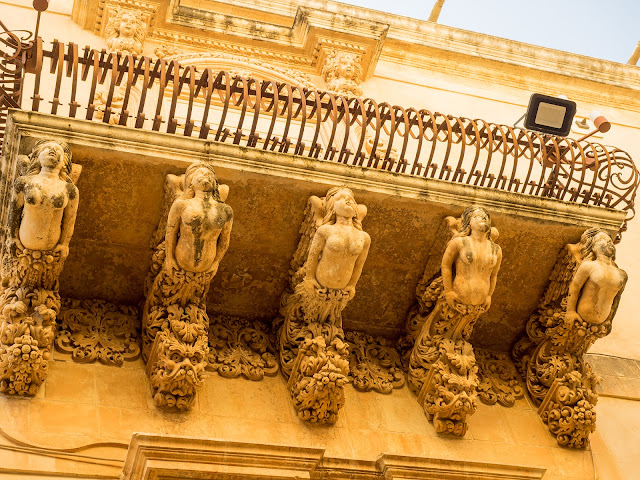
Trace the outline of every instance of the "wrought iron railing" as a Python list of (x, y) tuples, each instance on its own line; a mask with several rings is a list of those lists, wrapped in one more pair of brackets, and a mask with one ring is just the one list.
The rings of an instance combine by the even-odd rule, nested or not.
[(107, 52), (54, 41), (50, 50), (44, 49), (40, 38), (28, 44), (5, 30), (2, 55), (2, 112), (0, 116), (0, 130), (5, 125), (7, 108), (20, 105), (26, 109), (59, 115), (201, 138), (346, 164), (370, 167), (401, 173), (623, 210), (628, 212), (627, 221), (634, 216), (634, 200), (640, 177), (631, 157), (622, 150), (593, 143), (551, 136), (503, 125), (380, 103), (370, 99), (337, 96), (331, 93), (274, 81), (246, 78), (208, 69), (201, 70), (172, 61)]

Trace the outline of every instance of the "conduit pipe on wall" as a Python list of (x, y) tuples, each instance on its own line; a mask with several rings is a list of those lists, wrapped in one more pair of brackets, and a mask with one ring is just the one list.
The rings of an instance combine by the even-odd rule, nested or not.
[(639, 59), (640, 59), (640, 40), (636, 45), (635, 49), (627, 63), (631, 65), (635, 65), (637, 64)]
[(445, 0), (437, 0), (434, 5), (430, 14), (428, 21), (435, 22), (437, 22), (438, 19), (444, 3), (445, 3)]

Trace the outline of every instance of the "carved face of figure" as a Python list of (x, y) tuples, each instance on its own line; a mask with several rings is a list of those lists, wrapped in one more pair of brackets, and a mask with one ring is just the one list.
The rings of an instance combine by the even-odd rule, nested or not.
[(354, 198), (350, 191), (344, 189), (337, 192), (334, 197), (334, 209), (337, 215), (349, 218), (353, 218), (356, 214), (356, 203)]
[(119, 30), (119, 37), (133, 38), (136, 32), (136, 28), (137, 24), (136, 19), (132, 14), (123, 14), (120, 19)]
[(337, 68), (337, 75), (339, 78), (350, 79), (355, 79), (356, 73), (355, 61), (352, 57), (348, 56), (344, 56), (340, 58)]
[(53, 170), (61, 170), (64, 159), (64, 150), (57, 142), (48, 142), (40, 147), (40, 151), (38, 156), (38, 160), (41, 166), (41, 167)]
[(471, 215), (470, 224), (472, 231), (486, 232), (490, 230), (491, 224), (488, 216), (483, 209), (475, 209)]
[(598, 232), (594, 238), (593, 249), (597, 256), (603, 255), (611, 259), (615, 254), (615, 247), (611, 238), (607, 233), (603, 232)]
[(216, 181), (214, 176), (212, 172), (207, 168), (198, 168), (193, 174), (191, 178), (191, 182), (192, 188), (196, 191), (212, 191), (216, 185)]

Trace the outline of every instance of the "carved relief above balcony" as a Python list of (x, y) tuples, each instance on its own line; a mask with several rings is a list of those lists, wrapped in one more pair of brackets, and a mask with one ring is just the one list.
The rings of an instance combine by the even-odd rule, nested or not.
[(335, 50), (330, 50), (324, 57), (321, 73), (326, 83), (328, 91), (341, 95), (350, 96), (362, 96), (362, 88), (360, 84), (362, 81), (362, 69), (360, 57), (354, 53)]
[(58, 350), (70, 354), (73, 360), (82, 363), (99, 362), (108, 365), (121, 366), (126, 361), (134, 361), (140, 357), (138, 318), (138, 309), (132, 306), (118, 305), (102, 300), (87, 300), (63, 299), (60, 313), (57, 320), (59, 325), (55, 343)]
[(401, 388), (405, 383), (405, 373), (402, 369), (400, 357), (393, 344), (383, 337), (375, 337), (362, 332), (348, 331), (345, 337), (348, 344), (349, 354), (349, 379), (357, 390), (364, 391), (375, 391), (386, 394), (391, 393), (394, 388)]
[(168, 174), (165, 185), (164, 213), (155, 236), (156, 247), (146, 286), (146, 301), (142, 315), (143, 337), (143, 358), (147, 363), (147, 373), (150, 378), (154, 400), (157, 405), (182, 410), (189, 409), (195, 400), (196, 388), (202, 381), (207, 359), (209, 319), (206, 312), (205, 301), (209, 286), (228, 247), (232, 224), (232, 210), (224, 201), (228, 193), (228, 187), (219, 185), (211, 165), (196, 161), (188, 167), (183, 178)]
[(316, 423), (335, 423), (339, 412), (344, 403), (343, 385), (348, 381), (349, 369), (349, 354), (342, 327), (342, 311), (355, 294), (355, 289), (369, 251), (370, 237), (362, 228), (362, 220), (366, 214), (366, 206), (357, 204), (351, 190), (345, 187), (333, 187), (323, 198), (309, 197), (301, 230), (301, 237), (291, 265), (293, 271), (289, 289), (282, 295), (280, 312), (281, 316), (275, 323), (281, 326), (279, 334), (280, 360), (283, 373), (288, 379), (288, 387), (300, 419)]
[(211, 319), (209, 329), (209, 352), (207, 370), (216, 372), (223, 377), (232, 378), (242, 376), (249, 380), (257, 381), (262, 379), (265, 375), (270, 376), (277, 374), (279, 367), (275, 350), (276, 339), (268, 325), (260, 320), (250, 321), (239, 317), (225, 316), (216, 316)]
[(69, 253), (69, 243), (73, 234), (78, 205), (79, 193), (71, 177), (73, 168), (70, 149), (66, 144), (48, 140), (41, 140), (35, 144), (29, 156), (28, 170), (15, 179), (7, 228), (7, 243), (2, 260), (0, 296), (0, 392), (16, 395), (35, 395), (45, 379), (55, 333), (56, 317), (60, 311), (60, 302), (58, 278)]
[[(417, 318), (409, 322), (412, 327), (422, 322), (410, 355), (408, 381), (410, 389), (416, 394), (428, 418), (432, 420), (437, 432), (463, 436), (467, 430), (466, 416), (474, 413), (479, 382), (473, 349), (468, 341), (478, 317), (489, 309), (502, 259), (501, 248), (493, 242), (491, 222), (488, 212), (481, 207), (469, 206), (463, 212), (457, 233), (447, 242), (442, 260), (440, 272), (424, 291), (422, 300), (424, 307), (412, 310), (410, 314)], [(442, 231), (457, 223), (450, 218), (443, 221)]]
[(627, 274), (615, 265), (615, 248), (610, 235), (600, 228), (592, 228), (584, 231), (578, 244), (569, 244), (560, 252), (546, 291), (540, 302), (537, 312), (530, 317), (526, 329), (527, 336), (516, 343), (512, 353), (532, 399), (539, 407), (538, 413), (561, 445), (577, 448), (587, 447), (589, 434), (595, 430), (596, 415), (594, 409), (598, 398), (595, 389), (598, 379), (583, 357), (596, 340), (609, 334), (622, 292), (627, 280)]

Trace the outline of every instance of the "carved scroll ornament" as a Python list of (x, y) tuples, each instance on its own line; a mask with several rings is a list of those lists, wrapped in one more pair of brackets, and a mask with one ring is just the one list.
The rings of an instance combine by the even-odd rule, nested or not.
[(346, 339), (348, 343), (350, 368), (349, 379), (357, 390), (364, 391), (375, 391), (386, 394), (391, 393), (394, 388), (401, 388), (405, 382), (405, 374), (402, 368), (400, 357), (393, 345), (385, 338), (372, 336), (361, 332), (351, 331), (346, 333)]
[(497, 352), (475, 348), (474, 351), (478, 368), (479, 385), (477, 390), (479, 399), (485, 404), (490, 405), (499, 404), (506, 407), (512, 407), (517, 399), (524, 398), (524, 389), (518, 378), (518, 375), (514, 365), (511, 360), (508, 353)]
[(212, 167), (204, 162), (196, 162), (188, 167), (183, 180), (172, 175), (166, 176), (164, 213), (154, 240), (160, 240), (156, 247), (147, 284), (147, 296), (143, 312), (143, 358), (147, 363), (147, 373), (150, 378), (154, 401), (159, 406), (186, 410), (194, 403), (197, 387), (202, 381), (208, 353), (208, 334), (209, 322), (205, 302), (209, 286), (228, 247), (232, 225), (233, 211), (224, 201), (228, 193), (228, 187), (219, 185)]
[(291, 264), (293, 273), (289, 290), (282, 295), (280, 312), (283, 317), (275, 322), (283, 324), (279, 334), (281, 367), (285, 376), (289, 378), (288, 385), (299, 418), (312, 422), (323, 423), (335, 423), (340, 409), (344, 403), (343, 386), (349, 374), (348, 347), (343, 336), (341, 312), (355, 293), (355, 286), (360, 276), (368, 253), (371, 238), (362, 229), (362, 220), (366, 214), (366, 207), (356, 204), (352, 191), (344, 187), (334, 187), (329, 190), (324, 198), (310, 197), (301, 229), (301, 239)]
[[(502, 257), (501, 248), (490, 239), (496, 232), (492, 229), (489, 215), (483, 208), (471, 206), (465, 209), (459, 222), (449, 218), (444, 221), (439, 233), (446, 235), (454, 233), (452, 238), (447, 242), (439, 272), (435, 273), (432, 280), (419, 297), (419, 307), (411, 311), (408, 323), (417, 334), (410, 354), (408, 381), (410, 389), (415, 393), (427, 416), (433, 422), (437, 432), (463, 436), (467, 430), (466, 416), (475, 412), (476, 408), (477, 389), (479, 382), (473, 349), (468, 341), (476, 321), (490, 306)], [(430, 274), (426, 271), (433, 268), (429, 262), (424, 275)]]
[(69, 242), (73, 233), (79, 197), (77, 189), (70, 177), (72, 172), (71, 153), (66, 144), (43, 140), (36, 143), (29, 157), (30, 163), (27, 172), (15, 181), (9, 215), (8, 237), (2, 263), (0, 294), (0, 391), (8, 394), (35, 395), (45, 378), (55, 332), (56, 318), (60, 310), (60, 297), (58, 291), (58, 279), (69, 251)]
[(569, 244), (560, 253), (547, 288), (536, 313), (531, 316), (526, 327), (527, 336), (518, 341), (514, 347), (512, 354), (532, 399), (539, 407), (538, 413), (561, 445), (582, 449), (587, 445), (589, 434), (595, 430), (596, 415), (594, 409), (597, 399), (595, 389), (598, 379), (584, 359), (584, 355), (595, 341), (610, 333), (614, 316), (628, 275), (615, 264), (615, 248), (611, 238), (603, 229), (591, 228), (583, 232), (579, 244)]

